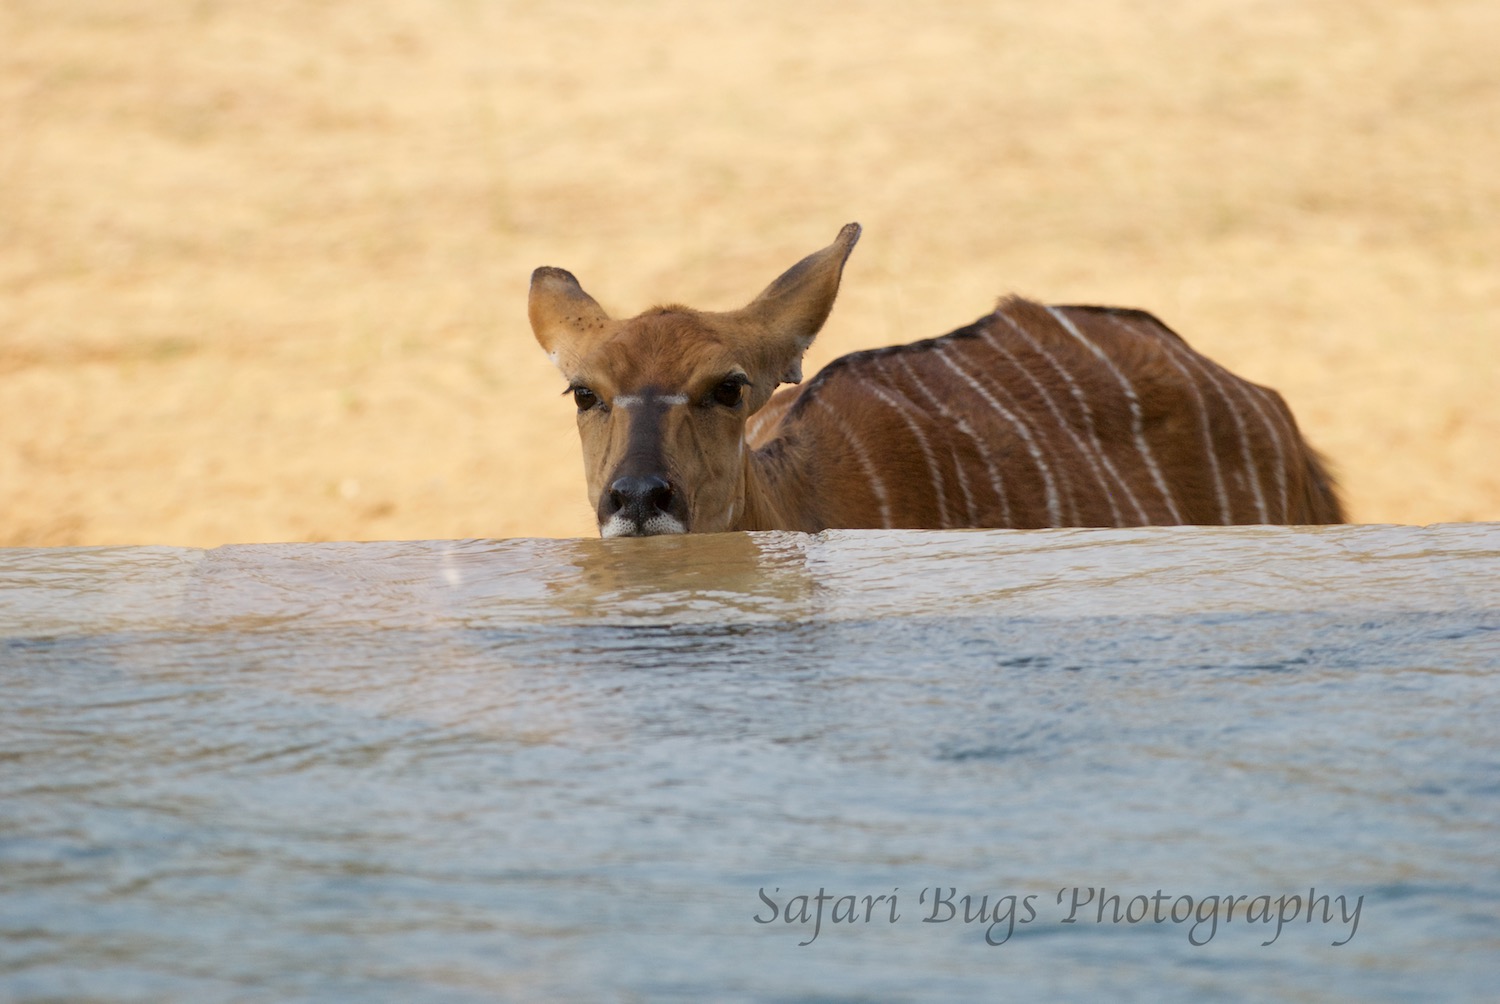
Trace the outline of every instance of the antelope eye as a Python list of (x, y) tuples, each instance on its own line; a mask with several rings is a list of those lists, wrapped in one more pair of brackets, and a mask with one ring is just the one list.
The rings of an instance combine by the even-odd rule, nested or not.
[(585, 387), (578, 386), (571, 389), (576, 406), (580, 412), (592, 409), (599, 403), (599, 398), (593, 391)]
[(726, 379), (716, 386), (711, 396), (713, 401), (722, 406), (730, 408), (737, 407), (742, 399), (742, 389), (745, 385), (745, 379), (739, 375)]

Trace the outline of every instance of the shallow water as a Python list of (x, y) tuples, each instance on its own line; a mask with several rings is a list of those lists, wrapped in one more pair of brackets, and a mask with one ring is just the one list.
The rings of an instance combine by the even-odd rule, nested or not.
[(1400, 528), (769, 534), (619, 541), (486, 541), (0, 551), (0, 998), (144, 1000), (903, 1000), (1136, 996), (1160, 999), (1483, 999), (1500, 971), (1500, 525)]

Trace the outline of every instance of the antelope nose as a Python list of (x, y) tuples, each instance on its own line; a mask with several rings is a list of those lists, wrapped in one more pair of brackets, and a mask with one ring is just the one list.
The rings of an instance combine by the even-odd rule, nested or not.
[(667, 481), (655, 475), (643, 476), (623, 476), (611, 483), (609, 495), (611, 503), (619, 513), (641, 525), (661, 513), (667, 512), (673, 498), (673, 492)]

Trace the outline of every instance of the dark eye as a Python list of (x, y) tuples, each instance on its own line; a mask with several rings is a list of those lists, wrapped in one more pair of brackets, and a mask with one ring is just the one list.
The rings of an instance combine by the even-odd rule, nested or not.
[(599, 402), (598, 396), (591, 390), (586, 387), (576, 386), (571, 389), (575, 403), (580, 412), (589, 410), (595, 407)]
[(742, 397), (742, 389), (747, 382), (743, 376), (736, 375), (725, 379), (715, 387), (711, 395), (712, 402), (728, 408), (738, 407)]

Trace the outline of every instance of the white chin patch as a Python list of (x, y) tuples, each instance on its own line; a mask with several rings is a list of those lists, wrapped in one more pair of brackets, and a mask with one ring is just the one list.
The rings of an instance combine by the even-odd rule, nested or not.
[(667, 514), (658, 514), (640, 524), (617, 513), (599, 527), (601, 538), (632, 537), (686, 533), (686, 528), (681, 521)]

